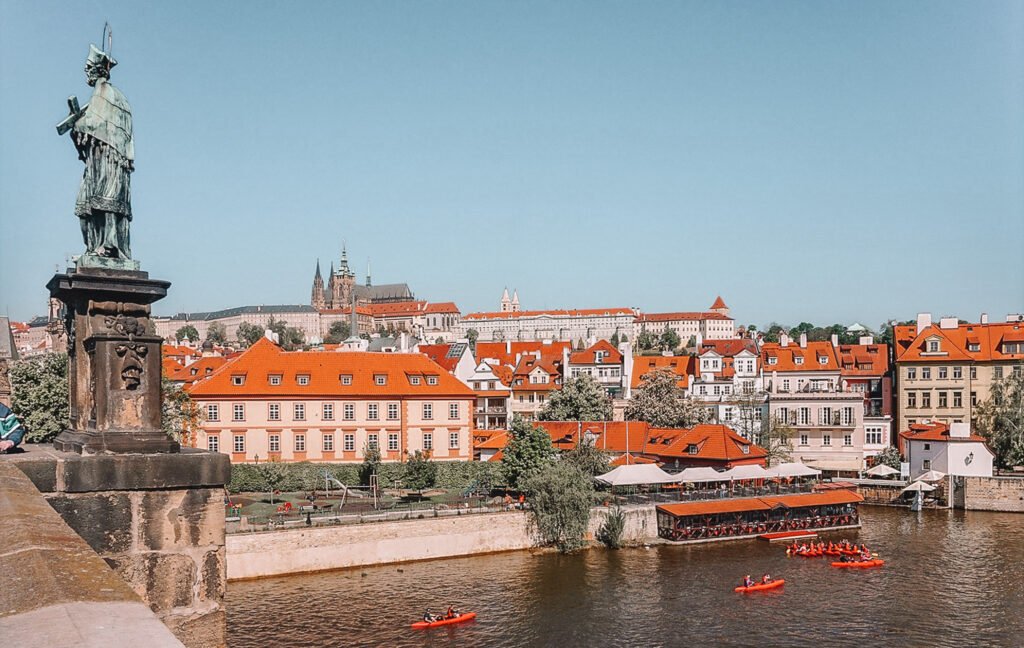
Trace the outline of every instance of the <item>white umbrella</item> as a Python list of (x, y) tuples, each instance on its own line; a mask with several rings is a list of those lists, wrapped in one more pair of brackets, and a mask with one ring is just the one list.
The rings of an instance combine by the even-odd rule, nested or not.
[(677, 477), (667, 473), (655, 464), (631, 464), (617, 467), (611, 471), (594, 478), (613, 486), (657, 484), (677, 482)]
[(907, 492), (928, 492), (932, 491), (936, 489), (936, 487), (925, 483), (920, 481), (916, 481), (905, 487), (901, 492), (901, 494)]
[(942, 472), (934, 470), (930, 470), (917, 477), (917, 481), (932, 482), (940, 481), (946, 477), (946, 474)]
[(774, 476), (759, 465), (753, 464), (751, 465), (743, 465), (737, 466), (721, 474), (722, 479), (736, 480), (763, 479)]
[(710, 467), (693, 467), (684, 469), (681, 473), (675, 475), (675, 481), (686, 483), (729, 481), (728, 473), (721, 473)]
[(866, 471), (865, 475), (884, 477), (900, 474), (900, 471), (885, 464), (879, 464)]
[(792, 462), (794, 463), (782, 463), (776, 466), (769, 467), (767, 471), (771, 476), (778, 477), (791, 477), (814, 476), (820, 475), (821, 471), (810, 467), (802, 463)]

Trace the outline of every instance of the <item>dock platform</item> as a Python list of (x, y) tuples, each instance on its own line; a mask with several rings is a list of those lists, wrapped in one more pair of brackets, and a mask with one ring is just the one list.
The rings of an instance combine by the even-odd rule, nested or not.
[(816, 531), (800, 530), (802, 531), (796, 531), (772, 533), (760, 534), (757, 539), (770, 542), (774, 542), (795, 540), (816, 538), (818, 535)]

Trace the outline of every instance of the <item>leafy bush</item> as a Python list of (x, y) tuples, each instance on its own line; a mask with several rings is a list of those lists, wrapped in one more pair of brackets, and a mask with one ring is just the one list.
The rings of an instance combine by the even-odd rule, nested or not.
[[(284, 475), (276, 489), (287, 492), (312, 490), (315, 486), (322, 489), (325, 470), (346, 486), (360, 486), (360, 470), (363, 464), (348, 464), (297, 462), (277, 464)], [(488, 491), (498, 482), (499, 465), (493, 463), (477, 462), (439, 462), (434, 462), (437, 468), (436, 486), (444, 488), (462, 489), (474, 484)], [(231, 480), (228, 486), (229, 492), (265, 492), (266, 480), (260, 469), (262, 461), (259, 467), (253, 464), (236, 464), (232, 466)], [(378, 464), (377, 473), (382, 487), (390, 487), (396, 480), (401, 481), (405, 463), (389, 463)]]
[(546, 465), (526, 480), (525, 486), (528, 493), (533, 527), (544, 543), (553, 545), (560, 551), (566, 554), (586, 546), (586, 535), (594, 492), (591, 478), (585, 475), (577, 468), (564, 461)]
[(25, 442), (49, 442), (69, 425), (69, 408), (68, 357), (64, 354), (47, 354), (39, 357), (17, 362), (11, 366), (9, 375), (12, 388), (12, 410), (18, 417), (25, 429)]
[(597, 539), (608, 548), (613, 549), (620, 549), (623, 545), (622, 538), (625, 527), (625, 517), (621, 508), (617, 506), (609, 511), (604, 521), (597, 532)]

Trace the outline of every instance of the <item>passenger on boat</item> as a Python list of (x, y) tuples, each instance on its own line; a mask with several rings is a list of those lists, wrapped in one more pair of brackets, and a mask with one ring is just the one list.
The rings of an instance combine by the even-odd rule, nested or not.
[(743, 582), (744, 587), (750, 587), (754, 585), (754, 581), (752, 579), (750, 575), (746, 575)]
[(460, 615), (459, 611), (449, 604), (446, 614), (446, 618), (452, 618), (456, 617)]
[(426, 608), (423, 615), (423, 621), (427, 623), (431, 623), (439, 619)]
[(771, 578), (770, 574), (766, 573), (762, 576), (762, 584), (766, 584), (771, 583), (773, 579)]

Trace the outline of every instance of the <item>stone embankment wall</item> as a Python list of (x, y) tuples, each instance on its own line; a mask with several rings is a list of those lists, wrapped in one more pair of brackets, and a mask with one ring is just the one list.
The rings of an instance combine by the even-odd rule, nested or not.
[(1024, 477), (965, 477), (965, 509), (971, 510), (1014, 512), (1024, 513)]
[[(523, 512), (505, 512), (330, 527), (308, 528), (250, 534), (232, 534), (227, 537), (227, 580), (237, 580), (402, 562), (462, 556), (533, 548), (539, 545), (530, 530), (528, 514)], [(654, 507), (632, 507), (626, 509), (625, 541), (633, 543), (641, 542), (657, 537)], [(594, 509), (589, 526), (591, 538), (603, 522), (608, 509)]]
[(905, 502), (899, 503), (901, 491), (905, 484), (901, 484), (894, 486), (886, 486), (858, 484), (856, 490), (860, 495), (864, 497), (864, 503), (869, 504), (894, 505), (898, 504), (905, 505)]
[(146, 647), (159, 648), (182, 647), (181, 643), (129, 586), (61, 517), (47, 502), (31, 480), (12, 463), (0, 460), (0, 561), (3, 585), (0, 589), (0, 645), (24, 648), (60, 646), (96, 646), (134, 648)]
[(83, 456), (30, 445), (25, 453), (4, 457), (27, 475), (62, 519), (154, 611), (159, 619), (189, 648), (218, 648), (226, 645), (226, 617), (223, 601), (226, 579), (223, 486), (230, 478), (230, 462), (226, 455), (190, 450), (175, 454), (135, 454)]

